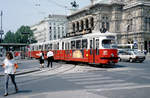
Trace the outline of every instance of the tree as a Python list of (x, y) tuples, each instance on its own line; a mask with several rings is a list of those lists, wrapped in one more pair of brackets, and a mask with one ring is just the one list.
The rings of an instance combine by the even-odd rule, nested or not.
[[(15, 34), (15, 38), (18, 44), (19, 43), (29, 43), (29, 40), (31, 44), (32, 43), (37, 42), (33, 36), (33, 32), (30, 28), (29, 26), (21, 26), (17, 31)], [(32, 38), (32, 39), (31, 40), (31, 38)]]
[(6, 34), (3, 42), (6, 43), (33, 43), (37, 42), (33, 36), (33, 32), (30, 28), (29, 26), (22, 26), (14, 33), (10, 31), (9, 30)]
[(6, 43), (16, 43), (15, 36), (14, 32), (8, 31), (6, 34), (3, 42)]

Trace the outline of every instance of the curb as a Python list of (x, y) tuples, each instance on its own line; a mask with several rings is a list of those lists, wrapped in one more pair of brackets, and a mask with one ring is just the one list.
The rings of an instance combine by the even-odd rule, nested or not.
[[(29, 70), (21, 72), (21, 71), (16, 73), (15, 75), (21, 75), (34, 72), (40, 71), (40, 69), (36, 69), (32, 70)], [(0, 77), (4, 76), (4, 74), (0, 74)]]
[(40, 71), (40, 69), (34, 69), (36, 70), (32, 70), (20, 72), (19, 72), (14, 75), (20, 75), (30, 73)]

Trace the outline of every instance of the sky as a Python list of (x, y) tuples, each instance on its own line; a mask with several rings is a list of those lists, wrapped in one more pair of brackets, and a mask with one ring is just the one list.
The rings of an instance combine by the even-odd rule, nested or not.
[[(75, 1), (73, 0), (0, 0), (0, 11), (3, 11), (3, 29), (5, 33), (9, 30), (13, 31), (14, 32), (22, 25), (29, 25), (29, 26), (33, 25), (37, 23), (41, 20), (48, 16), (50, 14), (56, 14), (65, 15), (69, 13), (69, 9), (71, 8), (70, 2)], [(90, 0), (74, 0), (79, 4), (79, 8), (82, 8), (89, 5), (90, 4)], [(65, 8), (66, 5), (69, 8)]]

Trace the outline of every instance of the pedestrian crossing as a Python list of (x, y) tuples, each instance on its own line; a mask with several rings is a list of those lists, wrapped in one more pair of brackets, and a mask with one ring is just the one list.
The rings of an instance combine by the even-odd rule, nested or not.
[(74, 83), (74, 84), (79, 86), (83, 88), (84, 89), (91, 91), (91, 90), (94, 91), (92, 90), (97, 91), (105, 91), (116, 90), (120, 90), (125, 89), (125, 90), (129, 89), (133, 89), (140, 88), (150, 87), (150, 84), (142, 84), (130, 81), (130, 82), (126, 80), (121, 79), (117, 79), (113, 77), (109, 76), (101, 75), (103, 74), (87, 73), (77, 73), (75, 74), (66, 74), (61, 77), (62, 78), (66, 80), (67, 81)]

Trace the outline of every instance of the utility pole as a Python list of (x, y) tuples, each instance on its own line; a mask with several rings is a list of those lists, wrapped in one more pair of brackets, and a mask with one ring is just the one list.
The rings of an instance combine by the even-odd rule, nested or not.
[(1, 18), (1, 22), (0, 33), (1, 38), (0, 39), (1, 44), (2, 42), (2, 36), (4, 33), (3, 29), (2, 28), (2, 19), (3, 13), (2, 10), (0, 14)]

